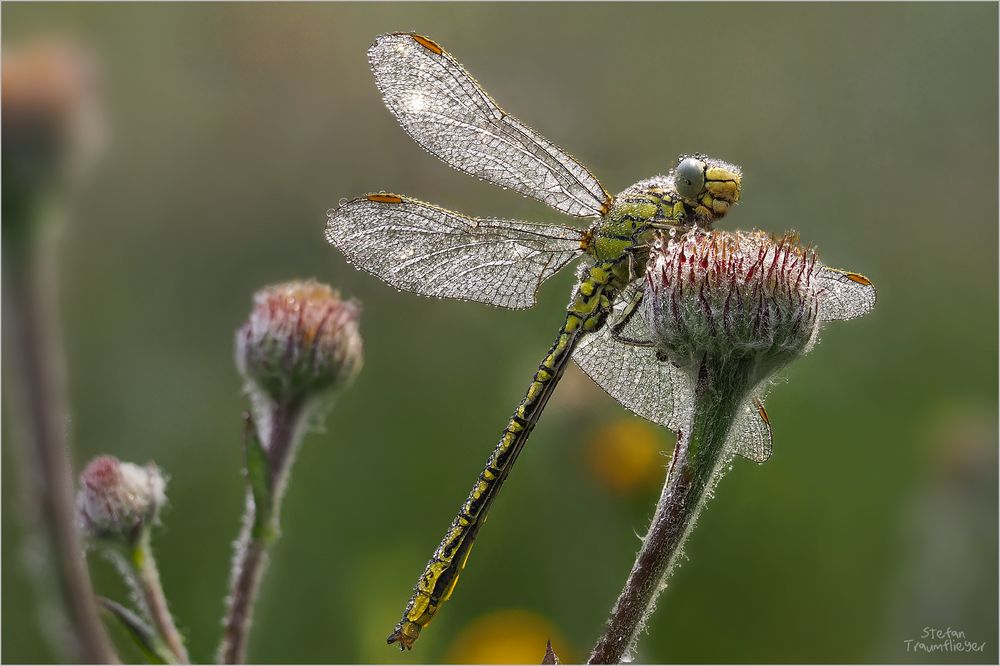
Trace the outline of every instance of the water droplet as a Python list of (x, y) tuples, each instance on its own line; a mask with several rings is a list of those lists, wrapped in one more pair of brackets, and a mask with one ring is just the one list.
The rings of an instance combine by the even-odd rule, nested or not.
[[(329, 208), (326, 212), (326, 216), (329, 217), (333, 216), (337, 209), (333, 208)], [(343, 200), (341, 200), (341, 205), (343, 204)]]
[(341, 206), (345, 205), (349, 200), (347, 197), (341, 197), (338, 202), (338, 205)]

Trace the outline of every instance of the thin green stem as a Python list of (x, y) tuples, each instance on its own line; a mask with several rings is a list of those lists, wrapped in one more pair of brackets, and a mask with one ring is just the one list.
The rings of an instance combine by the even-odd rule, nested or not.
[(162, 588), (158, 568), (151, 547), (149, 529), (143, 527), (142, 532), (131, 553), (131, 564), (134, 569), (137, 585), (148, 610), (151, 621), (165, 644), (173, 654), (178, 664), (189, 664), (190, 660), (181, 635), (168, 608), (165, 595)]
[[(258, 596), (261, 581), (269, 560), (269, 552), (278, 535), (277, 529), (280, 504), (292, 459), (301, 436), (302, 426), (308, 411), (299, 405), (285, 407), (274, 405), (269, 416), (266, 448), (270, 478), (269, 516), (258, 516), (252, 492), (248, 490), (243, 526), (237, 543), (222, 641), (217, 657), (220, 662), (226, 664), (244, 663), (255, 604)], [(259, 530), (259, 521), (268, 521), (268, 529)]]
[(618, 664), (633, 652), (639, 634), (655, 606), (657, 596), (665, 587), (667, 579), (682, 552), (682, 548), (729, 456), (726, 441), (736, 416), (750, 386), (749, 366), (739, 359), (717, 359), (705, 358), (699, 368), (694, 399), (686, 429), (680, 432), (663, 488), (651, 525), (624, 587), (617, 600), (604, 631), (587, 662), (591, 664)]

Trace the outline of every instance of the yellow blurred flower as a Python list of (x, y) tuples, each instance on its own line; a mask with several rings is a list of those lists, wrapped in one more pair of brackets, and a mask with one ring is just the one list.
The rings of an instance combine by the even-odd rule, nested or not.
[(666, 462), (664, 455), (672, 445), (668, 431), (639, 418), (628, 417), (615, 420), (597, 429), (587, 443), (586, 459), (591, 471), (601, 484), (618, 494), (627, 495), (643, 489), (655, 487), (662, 483)]
[(509, 609), (487, 614), (475, 620), (462, 629), (445, 656), (445, 663), (462, 664), (540, 664), (545, 654), (547, 641), (551, 640), (555, 652), (562, 663), (577, 663), (564, 638), (551, 623), (540, 615), (525, 610)]

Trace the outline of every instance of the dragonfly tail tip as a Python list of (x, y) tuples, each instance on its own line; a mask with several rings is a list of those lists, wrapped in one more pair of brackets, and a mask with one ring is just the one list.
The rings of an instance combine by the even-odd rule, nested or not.
[(412, 649), (413, 644), (419, 635), (420, 626), (413, 623), (400, 623), (387, 638), (387, 644), (399, 643), (399, 649), (402, 651)]

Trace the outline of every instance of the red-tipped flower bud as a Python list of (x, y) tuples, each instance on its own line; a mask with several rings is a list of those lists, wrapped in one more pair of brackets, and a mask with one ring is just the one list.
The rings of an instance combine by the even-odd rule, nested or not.
[(679, 238), (659, 238), (652, 249), (647, 274), (647, 317), (654, 340), (661, 354), (681, 368), (693, 368), (707, 356), (715, 358), (742, 357), (753, 361), (753, 383), (759, 382), (813, 346), (822, 321), (853, 318), (867, 313), (874, 304), (875, 292), (870, 282), (861, 275), (831, 269), (821, 264), (813, 250), (800, 245), (796, 235), (775, 236), (762, 232), (706, 232), (696, 229)]
[(268, 287), (256, 293), (252, 313), (236, 334), (236, 363), (252, 390), (274, 403), (292, 406), (341, 388), (353, 380), (363, 363), (362, 343), (358, 328), (360, 306), (355, 300), (345, 301), (331, 287), (312, 281), (287, 283)]
[(121, 539), (132, 541), (138, 538), (142, 528), (154, 524), (157, 519), (159, 510), (166, 502), (165, 492), (166, 480), (160, 469), (152, 463), (142, 466), (120, 461), (113, 456), (103, 455), (93, 459), (82, 472), (77, 497), (77, 511), (79, 524), (88, 537), (102, 539)]

